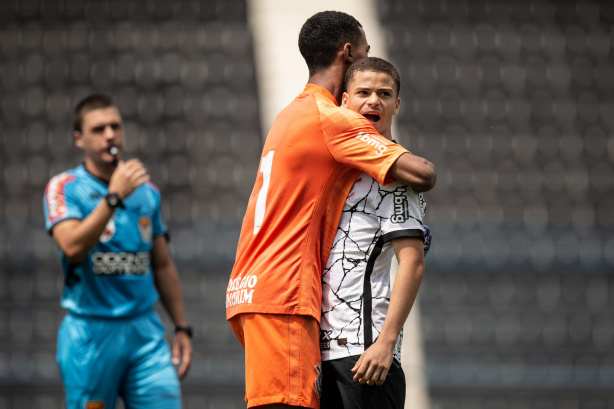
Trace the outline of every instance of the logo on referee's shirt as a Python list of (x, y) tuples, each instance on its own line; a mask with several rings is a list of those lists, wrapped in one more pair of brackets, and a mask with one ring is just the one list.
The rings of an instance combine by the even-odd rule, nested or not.
[(51, 222), (52, 222), (68, 215), (68, 213), (66, 205), (65, 190), (66, 185), (76, 179), (75, 177), (67, 172), (64, 172), (52, 178), (46, 187), (45, 196), (47, 201), (49, 218)]
[(139, 218), (138, 226), (139, 230), (141, 238), (142, 238), (143, 242), (149, 242), (151, 241), (152, 233), (152, 226), (151, 219), (147, 216), (143, 216)]
[(101, 242), (105, 242), (109, 241), (114, 235), (116, 230), (114, 220), (113, 216), (108, 222), (101, 236), (100, 235), (100, 240)]
[(393, 192), (393, 197), (394, 213), (390, 220), (394, 223), (404, 223), (409, 217), (409, 213), (406, 187), (397, 187)]
[(143, 275), (148, 274), (150, 262), (150, 252), (133, 253), (125, 252), (118, 253), (112, 252), (94, 252), (91, 257), (93, 273), (101, 275)]
[(105, 409), (105, 402), (103, 401), (87, 401), (85, 404), (85, 409)]

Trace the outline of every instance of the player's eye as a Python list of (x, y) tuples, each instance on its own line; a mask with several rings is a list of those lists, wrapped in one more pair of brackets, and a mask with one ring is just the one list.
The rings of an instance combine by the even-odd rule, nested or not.
[(111, 123), (107, 125), (102, 125), (94, 127), (91, 131), (96, 134), (100, 134), (104, 132), (107, 126), (111, 127), (114, 131), (121, 129), (121, 123)]

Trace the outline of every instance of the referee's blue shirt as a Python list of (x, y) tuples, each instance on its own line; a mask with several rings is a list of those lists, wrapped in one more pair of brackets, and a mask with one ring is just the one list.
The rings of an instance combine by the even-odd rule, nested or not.
[[(151, 264), (151, 253), (154, 237), (165, 234), (167, 230), (162, 217), (160, 194), (156, 186), (148, 182), (140, 186), (129, 196), (123, 200), (125, 208), (117, 207), (98, 243), (79, 264), (71, 263), (60, 249), (60, 254), (65, 281), (61, 305), (72, 313), (84, 316), (113, 318), (135, 316), (150, 310), (159, 297), (154, 285)], [(108, 184), (89, 173), (82, 164), (81, 165), (51, 178), (45, 190), (44, 205), (46, 228), (50, 232), (57, 223), (69, 219), (85, 219), (101, 202), (108, 191)]]

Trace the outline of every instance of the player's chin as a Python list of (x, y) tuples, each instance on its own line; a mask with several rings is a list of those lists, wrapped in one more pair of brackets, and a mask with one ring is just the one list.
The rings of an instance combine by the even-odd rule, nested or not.
[(384, 131), (385, 127), (380, 124), (374, 124), (374, 127), (379, 134), (382, 134)]
[(107, 150), (103, 150), (98, 152), (98, 155), (101, 161), (109, 161), (113, 159), (113, 155), (110, 153), (108, 149)]
[(99, 159), (98, 163), (99, 163), (100, 166), (112, 166), (114, 163), (114, 157), (110, 155), (102, 155)]

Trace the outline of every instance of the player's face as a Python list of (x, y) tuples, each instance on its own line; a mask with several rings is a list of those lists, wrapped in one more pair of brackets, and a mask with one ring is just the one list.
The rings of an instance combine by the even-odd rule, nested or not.
[(343, 93), (342, 102), (342, 106), (361, 114), (372, 123), (378, 132), (389, 139), (392, 139), (391, 130), (392, 120), (393, 116), (397, 114), (400, 106), (400, 99), (397, 94), (395, 85), (393, 80), (387, 73), (368, 71), (360, 71), (355, 73), (353, 79), (347, 86), (347, 91)]
[(114, 157), (111, 153), (111, 147), (115, 146), (118, 150), (117, 157), (121, 158), (123, 152), (124, 142), (123, 124), (121, 116), (116, 107), (108, 107), (93, 110), (85, 113), (83, 116), (82, 127), (82, 132), (75, 131), (75, 141), (78, 147), (83, 150), (87, 159), (99, 164), (110, 164), (114, 162)]

